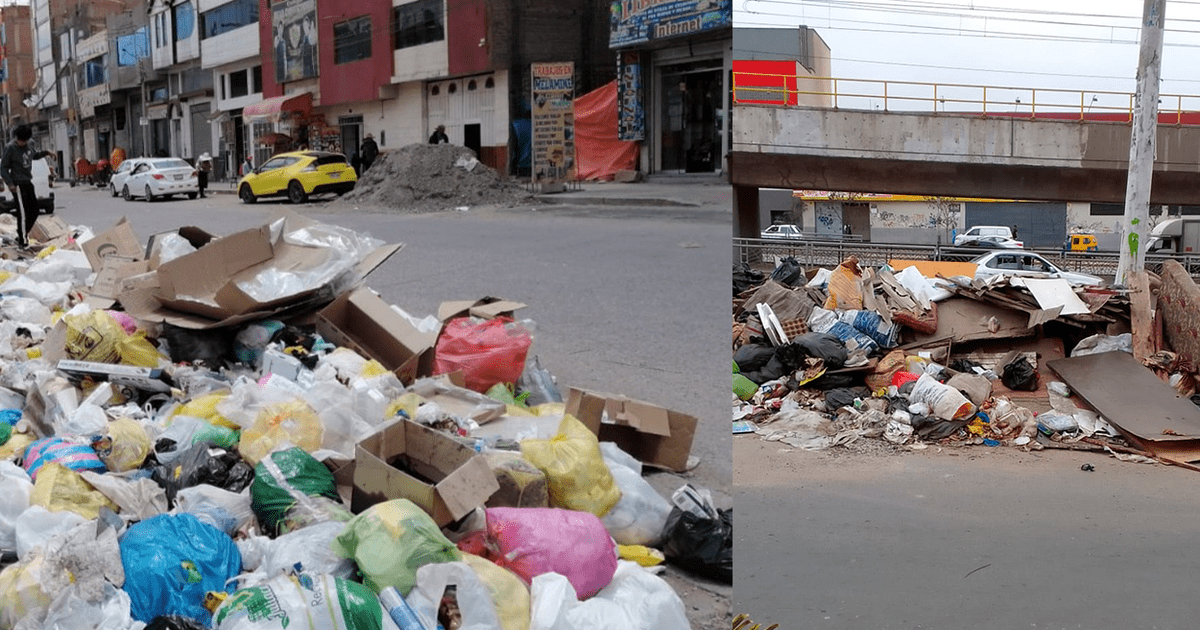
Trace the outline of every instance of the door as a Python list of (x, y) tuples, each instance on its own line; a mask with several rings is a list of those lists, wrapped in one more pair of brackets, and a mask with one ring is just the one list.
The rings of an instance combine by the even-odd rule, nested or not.
[(474, 151), (477, 156), (481, 155), (481, 124), (466, 124), (464, 127), (464, 146)]
[(192, 157), (198, 158), (202, 154), (213, 153), (211, 124), (208, 117), (210, 110), (210, 103), (191, 105), (190, 112)]
[(713, 172), (719, 168), (720, 155), (721, 69), (710, 67), (712, 62), (698, 62), (690, 64), (663, 67), (661, 71), (661, 87), (660, 145), (662, 170), (695, 173)]
[(855, 204), (842, 204), (843, 234), (848, 235), (860, 236), (864, 242), (870, 241), (870, 221), (869, 204), (855, 203)]
[(276, 193), (284, 189), (287, 183), (283, 169), (295, 160), (295, 158), (277, 157), (265, 162), (258, 171), (259, 176), (254, 187), (254, 193), (264, 195)]
[(815, 231), (817, 235), (841, 235), (843, 230), (842, 207), (840, 202), (815, 202)]

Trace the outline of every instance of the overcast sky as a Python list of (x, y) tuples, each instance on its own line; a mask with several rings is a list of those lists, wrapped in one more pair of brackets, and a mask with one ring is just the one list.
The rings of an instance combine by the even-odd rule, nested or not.
[[(970, 3), (954, 0), (915, 0), (901, 3), (894, 0), (734, 0), (735, 26), (790, 27), (805, 25), (816, 30), (831, 49), (833, 77), (875, 79), (1130, 93), (1134, 91), (1143, 3), (1136, 0), (976, 0)], [(1200, 0), (1167, 0), (1161, 92), (1165, 95), (1200, 95)], [(1126, 106), (1128, 97), (1086, 93), (1082, 99), (1098, 108)], [(1166, 96), (1159, 107), (1173, 111), (1180, 101)], [(1200, 97), (1183, 100), (1183, 109), (1200, 109)], [(1079, 94), (1052, 97), (1078, 102)], [(1050, 93), (1038, 94), (1040, 102), (1050, 102)]]

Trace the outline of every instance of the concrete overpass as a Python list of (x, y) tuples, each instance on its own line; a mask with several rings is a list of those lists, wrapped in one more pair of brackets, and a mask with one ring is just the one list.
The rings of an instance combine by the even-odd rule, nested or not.
[[(1080, 113), (1031, 115), (930, 112), (906, 112), (741, 104), (734, 107), (729, 168), (737, 220), (734, 236), (755, 237), (759, 234), (758, 188), (780, 188), (998, 198), (1049, 201), (1124, 202), (1130, 130), (1124, 115), (1088, 118)], [(1200, 205), (1200, 126), (1190, 125), (1200, 114), (1180, 112), (1160, 116), (1151, 204)]]

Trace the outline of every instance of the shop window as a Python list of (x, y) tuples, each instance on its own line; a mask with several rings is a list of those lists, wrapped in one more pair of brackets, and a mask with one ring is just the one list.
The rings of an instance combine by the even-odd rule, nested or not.
[(393, 48), (397, 50), (444, 40), (443, 0), (418, 0), (413, 2), (394, 7), (393, 12)]
[(333, 30), (334, 34), (335, 64), (341, 64), (357, 61), (371, 57), (371, 27), (370, 16), (363, 16), (335, 24)]
[(259, 18), (259, 5), (258, 0), (234, 0), (234, 1), (211, 10), (203, 12), (200, 19), (200, 33), (201, 39), (212, 37), (258, 22)]
[(249, 92), (248, 74), (246, 70), (229, 73), (230, 91), (230, 98), (237, 98), (247, 96)]

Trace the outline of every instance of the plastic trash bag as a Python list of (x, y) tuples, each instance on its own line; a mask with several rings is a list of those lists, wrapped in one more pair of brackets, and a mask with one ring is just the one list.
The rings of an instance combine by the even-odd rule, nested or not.
[(302, 528), (307, 525), (332, 519), (342, 521), (350, 520), (350, 513), (341, 504), (332, 473), (322, 464), (302, 449), (294, 447), (273, 453), (262, 459), (255, 468), (255, 476), (251, 486), (251, 503), (253, 510), (264, 530), (273, 536)]
[(1003, 384), (1011, 390), (1032, 391), (1038, 389), (1038, 372), (1025, 357), (1019, 357), (1008, 364), (1004, 366), (1001, 378)]
[(157, 436), (156, 443), (156, 455), (158, 462), (166, 464), (173, 463), (194, 445), (202, 443), (227, 449), (233, 448), (239, 444), (239, 436), (236, 430), (212, 424), (205, 420), (188, 416), (178, 415), (170, 418), (170, 425)]
[(260, 585), (241, 589), (226, 598), (214, 614), (212, 627), (217, 630), (393, 630), (397, 627), (385, 613), (376, 595), (363, 585), (338, 577), (308, 571), (293, 575), (280, 575)]
[(323, 427), (316, 411), (303, 399), (297, 399), (286, 402), (269, 405), (259, 411), (252, 425), (242, 430), (239, 451), (243, 458), (252, 465), (256, 465), (266, 455), (282, 446), (297, 446), (311, 453), (321, 448), (323, 437)]
[(486, 559), (472, 554), (463, 553), (463, 562), (474, 571), (491, 596), (502, 630), (528, 630), (531, 606), (529, 588), (521, 579), (512, 572)]
[(255, 523), (255, 515), (251, 507), (251, 500), (248, 492), (235, 493), (207, 484), (201, 484), (179, 490), (175, 497), (175, 514), (187, 513), (197, 517), (201, 521), (213, 526), (232, 537)]
[(121, 472), (139, 468), (145, 460), (151, 449), (150, 440), (143, 426), (136, 421), (128, 418), (121, 418), (107, 424), (104, 435), (92, 445), (99, 458), (110, 471)]
[(532, 336), (525, 327), (509, 318), (496, 318), (479, 322), (467, 317), (453, 319), (446, 323), (436, 345), (433, 375), (462, 371), (468, 389), (482, 393), (496, 383), (516, 383), (524, 370), (526, 355), (532, 342)]
[(776, 267), (770, 275), (769, 279), (791, 287), (799, 286), (801, 280), (805, 279), (803, 273), (803, 268), (800, 264), (797, 259), (791, 256), (788, 256), (781, 259)]
[(558, 389), (550, 372), (544, 369), (540, 365), (539, 357), (534, 356), (533, 361), (527, 364), (522, 374), (516, 383), (517, 390), (528, 395), (525, 401), (527, 405), (532, 406), (550, 402), (563, 402), (562, 396)]
[(430, 516), (412, 502), (405, 499), (398, 499), (374, 505), (351, 520), (333, 543), (333, 550), (343, 557), (353, 559), (357, 564), (367, 586), (377, 593), (392, 585), (404, 596), (414, 587), (418, 568), (427, 564), (461, 560), (461, 553), (442, 533)]
[(52, 512), (40, 506), (31, 506), (19, 515), (14, 525), (14, 533), (17, 556), (23, 560), (31, 558), (36, 549), (41, 548), (53, 537), (67, 532), (88, 520), (74, 512), (68, 511)]
[(239, 429), (238, 425), (225, 418), (218, 410), (218, 405), (229, 396), (230, 391), (216, 391), (194, 397), (186, 403), (174, 408), (170, 413), (167, 419), (172, 419), (177, 416), (185, 416), (202, 419), (216, 426), (221, 426), (233, 429)]
[(852, 309), (861, 309), (863, 304), (862, 297), (862, 273), (856, 258), (850, 257), (833, 270), (828, 281), (828, 289), (829, 295), (823, 307), (829, 310)]
[(487, 507), (549, 507), (549, 492), (545, 474), (539, 469), (516, 453), (505, 451), (486, 451), (483, 457), (495, 475), (500, 487), (486, 502)]
[[(654, 489), (640, 474), (640, 465), (636, 468), (628, 467), (621, 460), (605, 456), (605, 461), (621, 493), (621, 498), (613, 508), (600, 519), (606, 529), (618, 544), (654, 546), (658, 543), (672, 505)], [(621, 450), (612, 444), (611, 449)]]
[(1070, 357), (1075, 357), (1114, 351), (1133, 352), (1131, 332), (1115, 336), (1100, 334), (1094, 335), (1081, 340), (1070, 353)]
[(101, 507), (106, 507), (116, 512), (119, 507), (85, 481), (79, 473), (56, 463), (47, 463), (41, 470), (34, 484), (30, 498), (31, 504), (43, 507), (53, 512), (66, 510), (74, 512), (88, 519), (98, 518)]
[(23, 457), (24, 467), (35, 483), (41, 470), (47, 465), (53, 463), (78, 471), (89, 470), (103, 472), (107, 469), (90, 444), (83, 438), (48, 437), (34, 442), (26, 450)]
[(81, 477), (120, 508), (121, 518), (127, 521), (144, 519), (167, 512), (169, 508), (165, 490), (152, 479), (141, 472), (100, 474), (88, 471), (79, 472)]
[(174, 615), (160, 615), (147, 624), (143, 630), (209, 630), (209, 626), (205, 624), (200, 624), (188, 618)]
[(155, 467), (151, 474), (153, 480), (164, 488), (170, 505), (174, 505), (175, 497), (179, 490), (201, 484), (208, 484), (234, 492), (240, 492), (249, 486), (254, 478), (254, 469), (233, 452), (199, 443), (192, 446), (180, 457), (172, 463)]
[(495, 630), (501, 627), (495, 604), (489, 591), (475, 571), (463, 561), (424, 565), (417, 570), (416, 586), (404, 599), (426, 628), (438, 628), (438, 609), (447, 586), (455, 586), (456, 599), (461, 616), (461, 630)]
[(871, 338), (877, 345), (885, 349), (895, 347), (898, 342), (900, 327), (897, 323), (886, 324), (879, 314), (873, 311), (865, 310), (848, 310), (838, 314), (839, 320), (850, 325), (855, 329)]
[(43, 589), (44, 574), (46, 570), (43, 556), (39, 555), (5, 567), (0, 574), (0, 628), (13, 628), (19, 621), (28, 616), (43, 618), (53, 600), (52, 596)]
[(30, 501), (33, 485), (27, 473), (22, 469), (11, 462), (5, 461), (0, 461), (0, 550), (16, 551), (16, 526), (18, 518), (30, 505)]
[(108, 311), (94, 310), (83, 314), (67, 315), (62, 318), (67, 327), (65, 353), (69, 359), (104, 363), (133, 365), (143, 367), (156, 367), (162, 357), (154, 347), (145, 338), (144, 332), (129, 333)]
[(124, 589), (130, 596), (132, 616), (139, 621), (148, 622), (158, 615), (179, 615), (206, 624), (210, 623), (212, 615), (203, 605), (206, 591), (226, 591), (228, 581), (241, 572), (241, 559), (236, 545), (226, 534), (189, 514), (167, 515), (153, 517), (130, 526), (120, 541), (121, 558), (126, 574)]
[(606, 514), (620, 500), (620, 492), (601, 454), (597, 438), (589, 429), (573, 416), (565, 415), (559, 425), (557, 434), (549, 440), (526, 439), (520, 443), (521, 452), (524, 457), (546, 475), (549, 488), (551, 506), (587, 512), (599, 516)]
[(915, 403), (924, 403), (928, 405), (936, 417), (945, 420), (957, 420), (970, 418), (975, 412), (975, 407), (962, 393), (950, 386), (940, 383), (928, 374), (922, 374), (917, 381), (909, 395), (909, 401)]
[(798, 346), (809, 356), (821, 359), (828, 370), (843, 368), (848, 356), (847, 348), (843, 341), (834, 335), (825, 334), (818, 332), (809, 332), (794, 338), (792, 344)]
[(581, 602), (571, 588), (569, 581), (561, 575), (553, 573), (544, 574), (534, 579), (531, 591), (532, 606), (530, 624), (530, 630), (690, 630), (690, 625), (683, 602), (668, 583), (632, 562), (621, 561), (610, 584), (590, 599)]
[(252, 586), (292, 570), (299, 563), (305, 572), (326, 574), (345, 579), (356, 579), (357, 568), (353, 561), (341, 557), (332, 549), (332, 542), (345, 530), (345, 523), (339, 520), (316, 524), (272, 539), (262, 536), (256, 536), (236, 541), (243, 560), (243, 569), (253, 573), (243, 573), (240, 577), (241, 587)]
[(110, 584), (105, 584), (103, 588), (103, 598), (99, 601), (90, 601), (82, 595), (78, 585), (72, 585), (58, 595), (50, 605), (46, 617), (41, 626), (45, 630), (136, 630), (142, 628), (142, 624), (133, 620), (131, 616), (130, 599), (126, 592)]
[(555, 572), (567, 576), (580, 598), (590, 597), (610, 582), (617, 565), (616, 546), (598, 518), (587, 512), (549, 508), (487, 508), (486, 512), (486, 530), (468, 533), (457, 544), (462, 551), (483, 557), (513, 572), (527, 582), (544, 573)]
[(671, 563), (695, 574), (731, 584), (733, 579), (733, 526), (731, 509), (719, 510), (717, 515), (709, 514), (703, 517), (674, 507), (667, 521), (663, 534), (663, 552)]

